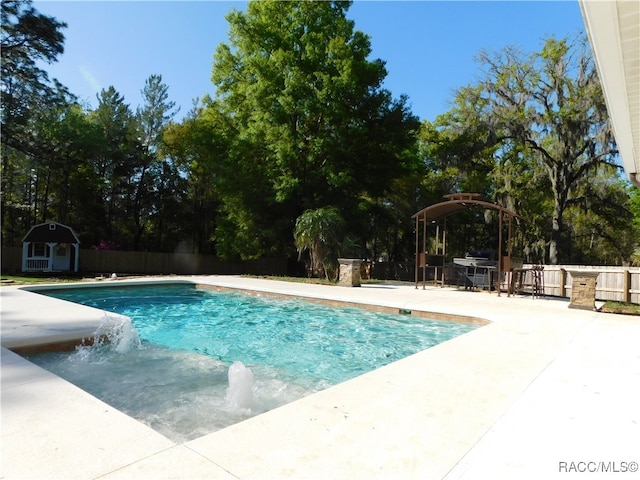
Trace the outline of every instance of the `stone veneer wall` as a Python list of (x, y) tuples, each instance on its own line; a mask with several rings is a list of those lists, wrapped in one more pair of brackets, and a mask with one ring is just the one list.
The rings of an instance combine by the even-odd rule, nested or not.
[(343, 259), (338, 259), (340, 267), (339, 270), (339, 285), (344, 286), (353, 287), (360, 286), (360, 276), (361, 260), (357, 259)]
[(578, 309), (595, 310), (596, 288), (598, 272), (590, 272), (570, 271), (572, 278), (572, 284), (571, 299), (569, 307)]

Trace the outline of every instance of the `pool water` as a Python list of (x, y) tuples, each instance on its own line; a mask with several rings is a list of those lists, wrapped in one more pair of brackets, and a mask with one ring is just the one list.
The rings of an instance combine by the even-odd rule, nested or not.
[[(128, 317), (141, 341), (139, 347), (123, 352), (105, 345), (79, 348), (75, 353), (51, 353), (31, 355), (30, 360), (52, 371), (113, 406), (144, 422), (177, 442), (193, 439), (401, 359), (476, 328), (476, 324), (433, 320), (406, 315), (380, 313), (358, 308), (336, 308), (296, 299), (278, 299), (238, 293), (222, 293), (184, 284), (135, 287), (87, 288), (41, 292), (54, 297), (88, 305)], [(229, 404), (226, 395), (228, 389), (227, 372), (231, 363), (241, 361), (253, 371), (253, 402), (250, 408), (237, 408)]]

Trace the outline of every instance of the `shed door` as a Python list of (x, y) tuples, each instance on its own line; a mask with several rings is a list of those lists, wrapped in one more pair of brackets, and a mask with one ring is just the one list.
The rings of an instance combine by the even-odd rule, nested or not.
[(71, 253), (71, 245), (62, 243), (64, 244), (59, 244), (54, 247), (54, 252), (53, 263), (52, 270), (68, 270), (69, 268)]

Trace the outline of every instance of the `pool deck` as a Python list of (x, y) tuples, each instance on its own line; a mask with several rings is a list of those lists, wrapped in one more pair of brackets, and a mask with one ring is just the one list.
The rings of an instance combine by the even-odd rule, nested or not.
[[(614, 315), (568, 308), (568, 301), (562, 299), (518, 297), (427, 286), (425, 290), (405, 284), (375, 284), (356, 288), (302, 284), (229, 276), (171, 277), (223, 287), (403, 309), (482, 318), (492, 323), (410, 357), (227, 428), (179, 445), (49, 372), (38, 367), (7, 349), (63, 341), (89, 335), (102, 320), (103, 312), (28, 292), (18, 287), (1, 286), (1, 339), (2, 423), (0, 479), (284, 479), (410, 479), (567, 478), (567, 473), (588, 473), (588, 478), (640, 478), (637, 466), (640, 461), (640, 317)], [(127, 279), (108, 283), (125, 284)]]

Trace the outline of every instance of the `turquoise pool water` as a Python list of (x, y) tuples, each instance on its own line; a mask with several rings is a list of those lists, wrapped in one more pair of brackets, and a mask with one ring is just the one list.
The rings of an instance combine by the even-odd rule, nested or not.
[[(182, 284), (135, 287), (86, 288), (71, 290), (50, 290), (42, 293), (129, 317), (142, 342), (140, 347), (121, 354), (106, 346), (91, 349), (84, 347), (73, 354), (61, 353), (31, 355), (30, 359), (131, 415), (142, 420), (176, 441), (188, 440), (370, 371), (477, 328), (475, 324), (423, 319), (409, 315), (387, 314), (356, 308), (336, 308), (296, 299), (285, 300), (235, 293), (221, 293)], [(253, 403), (250, 409), (232, 409), (225, 401), (228, 367), (239, 360), (253, 371)], [(193, 409), (205, 418), (193, 418)]]

